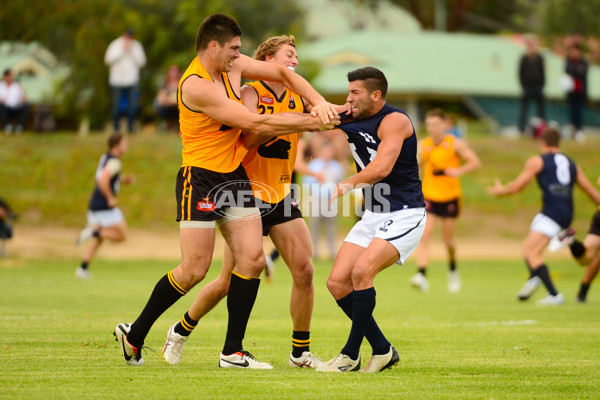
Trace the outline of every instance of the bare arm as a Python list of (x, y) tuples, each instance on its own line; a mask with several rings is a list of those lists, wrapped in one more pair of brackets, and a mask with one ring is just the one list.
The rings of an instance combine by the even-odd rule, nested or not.
[(108, 166), (105, 166), (99, 175), (97, 179), (97, 184), (99, 189), (102, 194), (107, 200), (108, 206), (112, 208), (117, 206), (118, 201), (114, 193), (110, 184), (110, 181), (112, 177), (111, 170)]
[[(600, 194), (593, 185), (588, 179), (582, 169), (577, 165), (577, 171), (576, 182), (589, 197), (598, 205), (600, 205)], [(598, 182), (600, 184), (600, 178)]]
[[(187, 107), (204, 113), (216, 120), (233, 127), (239, 128), (245, 131), (259, 135), (280, 135), (307, 130), (321, 130), (333, 128), (333, 124), (324, 124), (318, 119), (307, 114), (293, 113), (282, 113), (270, 115), (263, 115), (252, 113), (243, 105), (224, 96), (221, 87), (211, 81), (194, 76), (190, 76), (182, 85), (182, 98)], [(340, 122), (338, 117), (336, 122)]]
[(525, 164), (524, 168), (517, 178), (503, 186), (498, 178), (495, 179), (495, 185), (492, 187), (488, 187), (488, 192), (491, 196), (498, 197), (517, 193), (524, 189), (527, 185), (543, 168), (543, 161), (540, 155), (530, 158)]
[(263, 80), (280, 82), (286, 87), (298, 94), (313, 106), (311, 112), (313, 116), (319, 116), (324, 124), (336, 119), (337, 113), (333, 105), (328, 102), (301, 76), (281, 65), (273, 63), (269, 63), (258, 61), (242, 54), (236, 62), (239, 67), (241, 67), (242, 77), (257, 80)]
[(413, 128), (411, 123), (406, 115), (398, 113), (393, 113), (386, 116), (382, 121), (378, 129), (378, 136), (381, 140), (375, 157), (366, 167), (356, 174), (338, 184), (337, 189), (332, 195), (331, 200), (346, 193), (350, 190), (358, 187), (375, 184), (390, 174), (393, 167), (402, 150), (403, 142), (413, 134)]
[(480, 168), (481, 164), (480, 160), (476, 154), (468, 145), (464, 140), (456, 138), (455, 141), (455, 151), (461, 158), (464, 162), (460, 167), (456, 168), (447, 168), (444, 170), (444, 174), (453, 177), (458, 177), (464, 174)]

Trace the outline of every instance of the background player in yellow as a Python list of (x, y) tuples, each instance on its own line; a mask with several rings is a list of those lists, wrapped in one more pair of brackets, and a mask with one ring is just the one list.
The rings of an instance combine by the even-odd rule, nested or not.
[(420, 142), (420, 166), (424, 169), (423, 176), (423, 192), (426, 204), (427, 220), (424, 231), (416, 251), (416, 258), (418, 270), (417, 274), (410, 279), (411, 285), (423, 291), (428, 291), (429, 285), (426, 275), (429, 243), (437, 221), (441, 218), (443, 239), (447, 250), (449, 262), (448, 283), (448, 290), (453, 293), (460, 291), (461, 285), (460, 277), (456, 268), (455, 253), (456, 248), (454, 239), (456, 219), (459, 215), (462, 192), (459, 177), (480, 167), (480, 161), (478, 157), (465, 141), (445, 132), (445, 113), (440, 109), (432, 109), (426, 115), (426, 125), (428, 136)]
[[(310, 326), (314, 301), (312, 247), (309, 231), (297, 205), (293, 200), (290, 188), (291, 176), (296, 162), (297, 148), (301, 133), (292, 133), (271, 138), (244, 132), (243, 140), (249, 150), (243, 161), (244, 168), (250, 180), (255, 197), (260, 203), (263, 236), (269, 235), (292, 273), (293, 280), (290, 307), (293, 325), (292, 348), (289, 358), (289, 365), (293, 367), (317, 367), (321, 362), (310, 351)], [(229, 289), (231, 272), (236, 265), (230, 249), (226, 246), (221, 275), (202, 289), (187, 314), (168, 330), (163, 356), (169, 364), (180, 363), (184, 346), (199, 319), (215, 307), (222, 298), (226, 296)], [(301, 97), (279, 82), (269, 81), (254, 81), (244, 85), (241, 90), (243, 104), (252, 112), (257, 114), (302, 113), (311, 109), (311, 105), (305, 105)], [(260, 45), (254, 55), (255, 59), (285, 66), (294, 72), (298, 62), (294, 38), (283, 35), (270, 38)]]

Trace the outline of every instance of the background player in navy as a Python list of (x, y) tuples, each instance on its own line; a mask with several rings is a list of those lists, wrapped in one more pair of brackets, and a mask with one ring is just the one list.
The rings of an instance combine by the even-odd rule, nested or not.
[(364, 372), (377, 372), (397, 364), (399, 360), (398, 353), (382, 333), (373, 317), (376, 297), (373, 281), (377, 274), (395, 263), (402, 264), (415, 249), (422, 234), (426, 222), (425, 205), (419, 177), (417, 159), (417, 140), (412, 123), (406, 114), (398, 109), (386, 104), (387, 81), (384, 74), (376, 68), (366, 67), (348, 73), (349, 91), (347, 101), (351, 107), (351, 117), (338, 127), (346, 134), (357, 168), (358, 173), (338, 184), (331, 201), (357, 187), (364, 187), (365, 211), (362, 219), (354, 225), (337, 254), (327, 285), (340, 307), (352, 320), (352, 326), (347, 343), (337, 357), (319, 366), (317, 371), (343, 372), (359, 370), (361, 361), (359, 351), (363, 338), (367, 338), (373, 350), (373, 354)]
[(90, 201), (87, 216), (88, 224), (80, 234), (76, 244), (81, 244), (84, 240), (92, 239), (91, 243), (85, 248), (81, 264), (76, 270), (75, 276), (80, 279), (85, 279), (90, 277), (88, 264), (105, 238), (116, 242), (125, 241), (127, 231), (124, 217), (122, 212), (118, 207), (117, 195), (121, 182), (129, 184), (134, 181), (133, 175), (121, 177), (121, 164), (120, 157), (124, 155), (128, 148), (128, 141), (120, 132), (115, 132), (109, 138), (108, 143), (109, 151), (101, 156), (95, 175), (95, 187)]
[(564, 303), (564, 297), (554, 286), (542, 255), (551, 238), (570, 226), (573, 216), (573, 196), (572, 189), (576, 182), (594, 202), (600, 203), (600, 195), (586, 177), (583, 171), (568, 157), (560, 152), (559, 146), (560, 134), (555, 128), (547, 128), (540, 136), (541, 154), (532, 157), (526, 162), (523, 170), (516, 179), (504, 185), (497, 179), (493, 187), (488, 188), (488, 192), (493, 196), (503, 196), (517, 193), (524, 189), (530, 181), (536, 178), (543, 194), (542, 203), (542, 212), (536, 215), (530, 227), (530, 231), (522, 246), (526, 263), (530, 272), (530, 277), (517, 295), (520, 300), (527, 300), (543, 282), (549, 294), (538, 303), (542, 305), (558, 305)]

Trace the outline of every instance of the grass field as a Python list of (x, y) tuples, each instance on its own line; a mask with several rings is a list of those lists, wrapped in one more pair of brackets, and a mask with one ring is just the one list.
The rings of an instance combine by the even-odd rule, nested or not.
[[(376, 375), (353, 373), (329, 374), (291, 368), (287, 365), (292, 328), (288, 310), (290, 275), (280, 263), (273, 283), (262, 283), (247, 332), (245, 348), (275, 367), (269, 371), (226, 370), (217, 368), (218, 354), (222, 347), (226, 328), (226, 308), (223, 302), (201, 322), (188, 342), (181, 365), (164, 365), (160, 352), (167, 328), (183, 315), (202, 283), (158, 320), (145, 343), (157, 351), (145, 353), (145, 367), (126, 366), (111, 333), (117, 323), (132, 321), (143, 307), (155, 282), (177, 262), (98, 260), (94, 265), (94, 280), (79, 282), (72, 277), (76, 260), (33, 260), (13, 259), (0, 262), (0, 398), (29, 399), (171, 399), (194, 398), (289, 399), (396, 398), (429, 399), (554, 399), (598, 398), (600, 389), (600, 355), (597, 350), (600, 337), (600, 295), (593, 286), (587, 304), (576, 304), (573, 300), (582, 271), (569, 258), (551, 260), (550, 267), (558, 287), (568, 300), (562, 307), (546, 308), (535, 305), (535, 300), (544, 296), (541, 289), (530, 302), (518, 303), (514, 296), (527, 275), (521, 261), (480, 260), (460, 263), (464, 290), (455, 296), (447, 293), (444, 264), (433, 262), (429, 273), (431, 289), (426, 295), (409, 288), (407, 281), (414, 271), (414, 262), (382, 272), (375, 283), (378, 295), (375, 317), (391, 342), (400, 350), (400, 366)], [(349, 322), (327, 292), (325, 282), (331, 263), (317, 262), (315, 280), (316, 297), (312, 329), (312, 351), (325, 360), (333, 357), (341, 350), (349, 331)], [(370, 357), (370, 346), (365, 342), (362, 347), (363, 363)], [(207, 279), (213, 279), (219, 268), (215, 264)]]

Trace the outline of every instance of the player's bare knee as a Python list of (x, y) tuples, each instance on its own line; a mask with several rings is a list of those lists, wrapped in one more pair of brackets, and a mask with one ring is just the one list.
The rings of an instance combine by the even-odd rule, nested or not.
[(292, 276), (295, 285), (301, 287), (308, 287), (312, 286), (314, 273), (314, 269), (311, 262), (303, 264), (301, 267), (294, 269)]
[(327, 281), (326, 285), (330, 293), (337, 299), (343, 297), (344, 293), (344, 289), (349, 285), (345, 284), (344, 284), (338, 280), (330, 276)]

